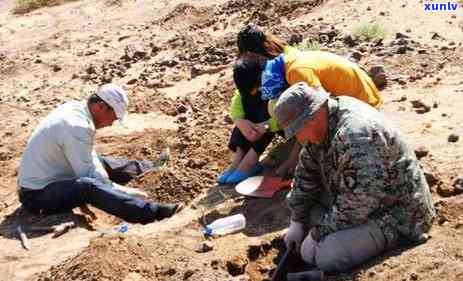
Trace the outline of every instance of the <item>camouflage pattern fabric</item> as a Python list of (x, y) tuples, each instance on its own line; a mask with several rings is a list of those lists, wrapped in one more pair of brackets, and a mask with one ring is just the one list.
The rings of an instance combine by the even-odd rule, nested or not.
[(419, 167), (413, 151), (409, 148), (400, 132), (389, 123), (380, 112), (367, 104), (350, 97), (343, 96), (332, 98), (328, 102), (329, 117), (328, 134), (324, 142), (318, 145), (310, 144), (304, 146), (295, 173), (294, 188), (288, 196), (288, 204), (291, 209), (293, 220), (309, 224), (310, 212), (315, 205), (322, 205), (325, 211), (317, 225), (310, 225), (318, 228), (322, 237), (337, 231), (354, 227), (373, 221), (379, 226), (390, 243), (397, 241), (399, 236), (413, 241), (417, 240), (431, 228), (435, 213), (430, 191), (422, 171)]

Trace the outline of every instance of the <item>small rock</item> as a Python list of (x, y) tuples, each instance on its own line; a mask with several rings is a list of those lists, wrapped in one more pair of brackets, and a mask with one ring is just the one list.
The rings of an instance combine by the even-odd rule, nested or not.
[(54, 66), (53, 64), (53, 71), (56, 72), (63, 70), (62, 69), (60, 66), (55, 64)]
[(388, 78), (386, 74), (383, 66), (379, 65), (378, 66), (374, 66), (369, 70), (369, 74), (371, 77), (376, 86), (380, 89), (383, 89), (387, 84)]
[(414, 281), (418, 280), (418, 274), (414, 273), (411, 273), (410, 278), (410, 280)]
[(384, 12), (380, 12), (379, 15), (381, 16), (385, 16), (387, 14)]
[(331, 29), (325, 29), (320, 31), (319, 34), (319, 41), (322, 42), (331, 42), (334, 38), (338, 36), (338, 32), (335, 28), (334, 30), (334, 26), (332, 26)]
[(94, 50), (89, 50), (85, 52), (84, 53), (85, 56), (90, 56), (95, 54), (99, 52), (99, 50), (97, 49), (92, 49)]
[(219, 268), (220, 262), (219, 260), (214, 260), (212, 261), (211, 262), (211, 267), (216, 270)]
[(369, 5), (366, 9), (367, 11), (371, 11), (371, 7)]
[(427, 104), (420, 100), (412, 100), (411, 103), (414, 109), (415, 107), (416, 111), (416, 112), (421, 114), (424, 113), (429, 112), (431, 110), (431, 106), (427, 105)]
[(455, 190), (455, 194), (459, 194), (463, 193), (463, 176), (459, 176), (452, 181), (452, 186)]
[(146, 57), (147, 53), (141, 46), (135, 45), (127, 45), (125, 48), (125, 54), (122, 58), (125, 60), (132, 60), (136, 61), (140, 59), (142, 59)]
[(42, 60), (39, 58), (38, 58), (34, 60), (34, 63), (42, 63)]
[(400, 38), (396, 40), (395, 44), (401, 46), (407, 46), (409, 42), (406, 38)]
[(187, 121), (187, 117), (183, 115), (178, 117), (177, 116), (177, 120), (182, 123), (186, 122)]
[(251, 261), (255, 261), (256, 260), (260, 257), (262, 250), (262, 246), (260, 245), (250, 245), (247, 252), (248, 257)]
[(175, 270), (177, 269), (172, 268), (168, 268), (170, 269), (167, 269), (165, 273), (170, 276), (171, 276), (175, 275), (177, 271)]
[(436, 102), (433, 103), (433, 108), (438, 108), (438, 103)]
[(432, 40), (440, 40), (444, 38), (442, 37), (438, 34), (439, 33), (434, 32), (433, 33), (431, 37)]
[(177, 113), (180, 114), (185, 113), (189, 110), (188, 109), (185, 105), (182, 104), (178, 106), (177, 109)]
[(350, 56), (355, 60), (358, 61), (360, 61), (363, 56), (363, 53), (357, 51), (353, 51), (355, 52), (352, 52)]
[(398, 39), (405, 38), (409, 38), (409, 36), (399, 32), (397, 33), (396, 34), (395, 38)]
[(419, 49), (418, 51), (417, 49), (418, 54), (426, 54), (427, 52), (427, 50), (425, 49)]
[(453, 133), (449, 135), (448, 138), (448, 142), (452, 142), (453, 143), (458, 142), (459, 138), (459, 135), (454, 133)]
[(183, 278), (183, 280), (186, 280), (190, 278), (196, 271), (191, 269), (189, 269), (185, 271)]
[(129, 35), (125, 35), (118, 38), (118, 40), (119, 42), (124, 40), (128, 38), (130, 38), (130, 36)]
[(290, 37), (289, 41), (287, 42), (291, 45), (294, 45), (302, 42), (303, 40), (303, 36), (300, 34), (292, 34)]
[(328, 43), (330, 41), (329, 36), (325, 34), (321, 34), (320, 36), (319, 34), (319, 42), (326, 43)]
[(136, 83), (138, 80), (137, 78), (133, 78), (127, 81), (128, 86), (129, 85), (132, 85)]
[(31, 101), (31, 99), (25, 96), (20, 96), (16, 99), (18, 100), (16, 101), (23, 102), (27, 103)]
[(458, 178), (454, 180), (451, 185), (445, 184), (440, 184), (437, 188), (437, 193), (439, 193), (439, 195), (445, 197), (449, 197), (457, 195), (463, 193), (463, 187), (461, 186), (461, 182), (463, 179), (459, 178)]
[(163, 86), (162, 85), (162, 83), (157, 79), (150, 79), (148, 82), (147, 80), (146, 87), (152, 89), (159, 87)]
[(395, 53), (398, 54), (405, 54), (407, 50), (407, 47), (405, 46), (400, 46), (396, 49)]
[(199, 245), (198, 246), (195, 250), (195, 252), (200, 253), (205, 253), (210, 251), (213, 250), (214, 246), (211, 242), (207, 241), (206, 241), (204, 242), (203, 242)]
[(234, 260), (228, 261), (227, 260), (226, 266), (228, 271), (230, 275), (235, 276), (237, 276), (243, 274), (248, 263), (249, 262), (245, 259), (239, 256), (238, 256), (233, 259)]
[(86, 73), (90, 75), (91, 74), (95, 74), (96, 72), (95, 66), (93, 65), (89, 65), (86, 69)]
[(160, 66), (163, 67), (161, 66), (169, 67), (173, 67), (177, 65), (178, 65), (178, 61), (174, 59), (166, 59), (168, 60), (164, 60), (159, 63)]
[(153, 43), (150, 43), (151, 51), (152, 51), (152, 55), (154, 55), (161, 50), (161, 47), (158, 46)]
[(271, 271), (272, 267), (271, 265), (267, 264), (265, 265), (259, 265), (258, 268), (259, 272), (262, 273), (266, 273)]
[(430, 108), (419, 108), (414, 111), (418, 114), (424, 114), (430, 111)]
[(377, 38), (372, 40), (370, 45), (374, 47), (377, 47), (384, 46), (383, 39), (381, 38)]
[(426, 147), (421, 145), (422, 146), (418, 146), (415, 150), (416, 151), (414, 151), (417, 158), (419, 160), (424, 157), (425, 157), (429, 154), (429, 150)]
[(355, 39), (350, 35), (346, 35), (343, 39), (344, 44), (345, 44), (350, 47), (353, 47), (357, 45), (358, 43), (358, 41), (355, 37)]
[(199, 66), (195, 65), (193, 65), (190, 71), (191, 77), (192, 78), (194, 78), (200, 75), (203, 71)]
[(110, 73), (106, 73), (101, 79), (103, 83), (109, 83), (111, 82), (113, 78), (111, 74)]

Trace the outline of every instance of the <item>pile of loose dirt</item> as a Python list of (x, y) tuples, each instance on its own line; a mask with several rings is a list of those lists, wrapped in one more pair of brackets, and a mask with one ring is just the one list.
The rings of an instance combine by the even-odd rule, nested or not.
[(98, 140), (110, 147), (103, 150), (105, 154), (137, 159), (156, 159), (158, 154), (165, 148), (169, 148), (171, 152), (171, 159), (168, 165), (159, 172), (150, 172), (128, 184), (148, 192), (150, 199), (162, 202), (181, 202), (188, 203), (205, 189), (209, 188), (215, 184), (217, 175), (229, 164), (230, 155), (227, 146), (231, 125), (225, 121), (224, 109), (233, 92), (230, 82), (219, 89), (216, 85), (211, 85), (209, 89), (200, 92), (196, 98), (185, 98), (175, 101), (167, 101), (167, 108), (171, 115), (176, 115), (180, 126), (176, 132), (165, 130), (146, 130), (142, 133), (138, 133), (120, 138), (110, 137), (101, 138)]
[(49, 272), (41, 274), (37, 279), (41, 281), (52, 280), (72, 280), (89, 281), (94, 280), (117, 281), (122, 281), (129, 273), (134, 272), (151, 280), (153, 273), (159, 268), (151, 250), (144, 246), (139, 237), (131, 236), (118, 235), (107, 237), (93, 239), (88, 247), (83, 252), (59, 265), (51, 268)]

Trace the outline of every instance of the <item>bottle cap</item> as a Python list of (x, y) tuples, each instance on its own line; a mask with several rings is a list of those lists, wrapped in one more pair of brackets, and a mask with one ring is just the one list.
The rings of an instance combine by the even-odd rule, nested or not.
[(210, 226), (206, 226), (203, 231), (203, 234), (206, 236), (211, 236), (212, 234), (212, 228)]
[(128, 230), (128, 225), (124, 223), (125, 224), (119, 225), (121, 226), (116, 227), (116, 231), (120, 232), (121, 233), (126, 233)]

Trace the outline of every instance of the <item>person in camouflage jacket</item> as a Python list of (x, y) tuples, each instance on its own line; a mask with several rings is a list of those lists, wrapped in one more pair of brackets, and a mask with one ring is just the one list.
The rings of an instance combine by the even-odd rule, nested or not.
[[(323, 90), (311, 88), (304, 83), (298, 83), (284, 92), (277, 102), (275, 109), (276, 118), (284, 130), (286, 139), (294, 136), (302, 143), (308, 142), (301, 152), (295, 175), (292, 191), (288, 195), (288, 203), (291, 210), (291, 223), (285, 239), (287, 245), (295, 243), (303, 259), (325, 271), (344, 271), (398, 245), (399, 241), (419, 242), (426, 240), (426, 233), (430, 230), (435, 214), (430, 191), (413, 151), (407, 144), (402, 134), (386, 120), (382, 113), (365, 103), (347, 96), (331, 97)], [(305, 230), (310, 232), (304, 240)]]

